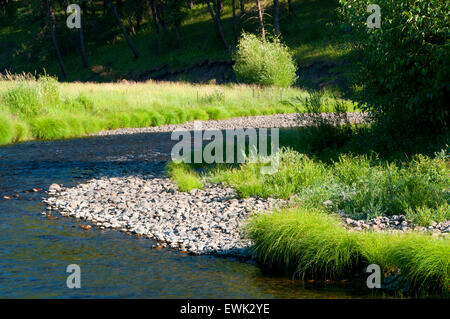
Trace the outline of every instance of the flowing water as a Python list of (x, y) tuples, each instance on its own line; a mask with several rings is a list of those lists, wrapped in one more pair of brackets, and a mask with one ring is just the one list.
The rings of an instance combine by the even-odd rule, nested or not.
[[(159, 170), (163, 168), (173, 143), (168, 132), (145, 134), (99, 137), (47, 142), (28, 142), (0, 148), (0, 298), (235, 298), (332, 298), (371, 297), (370, 291), (354, 289), (347, 284), (338, 283), (328, 284), (313, 284), (287, 278), (264, 275), (257, 265), (232, 259), (207, 256), (192, 256), (172, 251), (152, 249), (152, 241), (112, 230), (84, 230), (80, 227), (84, 222), (75, 219), (61, 217), (54, 213), (51, 219), (40, 214), (46, 209), (41, 203), (44, 191), (30, 191), (34, 188), (48, 189), (50, 184), (55, 183), (71, 186), (96, 176), (98, 169), (119, 166), (146, 167), (150, 170)], [(81, 289), (69, 289), (66, 285), (66, 267), (70, 264), (78, 264), (81, 269)]]

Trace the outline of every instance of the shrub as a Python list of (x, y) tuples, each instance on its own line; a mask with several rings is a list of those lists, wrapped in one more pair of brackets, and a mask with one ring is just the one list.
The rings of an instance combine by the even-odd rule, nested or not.
[(237, 51), (234, 56), (236, 62), (233, 68), (236, 74), (238, 81), (245, 83), (263, 85), (273, 85), (281, 87), (287, 87), (293, 84), (296, 80), (296, 66), (291, 53), (288, 48), (284, 45), (276, 38), (271, 41), (261, 39), (254, 34), (243, 33), (238, 45)]
[(400, 132), (404, 130), (412, 132), (431, 131), (441, 131), (449, 127), (449, 112), (446, 99), (449, 95), (450, 85), (449, 81), (450, 39), (449, 2), (440, 0), (419, 1), (413, 0), (388, 0), (379, 2), (381, 9), (381, 29), (368, 29), (365, 23), (369, 15), (366, 10), (370, 0), (341, 0), (340, 13), (347, 25), (346, 29), (351, 29), (359, 43), (356, 51), (361, 68), (355, 84), (361, 88), (356, 97), (364, 110), (371, 111), (376, 119), (386, 123), (386, 128)]

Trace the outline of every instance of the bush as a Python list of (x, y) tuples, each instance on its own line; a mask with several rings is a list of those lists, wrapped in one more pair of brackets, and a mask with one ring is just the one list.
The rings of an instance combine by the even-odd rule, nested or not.
[(288, 48), (277, 39), (272, 41), (264, 40), (252, 34), (243, 33), (238, 45), (234, 58), (236, 62), (233, 68), (236, 74), (238, 81), (245, 83), (263, 85), (273, 85), (281, 87), (287, 87), (293, 84), (297, 80), (296, 71), (297, 67), (294, 61), (291, 53)]
[(450, 5), (448, 1), (436, 0), (423, 1), (409, 0), (388, 0), (379, 2), (381, 9), (381, 29), (367, 29), (366, 20), (369, 15), (366, 10), (370, 0), (341, 0), (340, 14), (344, 19), (346, 26), (358, 40), (357, 55), (361, 67), (355, 83), (359, 89), (356, 97), (364, 109), (372, 112), (375, 118), (387, 124), (385, 128), (398, 131), (442, 131), (449, 127), (449, 113), (446, 99), (449, 95), (450, 84), (449, 79), (450, 41), (448, 35), (450, 31), (449, 11)]

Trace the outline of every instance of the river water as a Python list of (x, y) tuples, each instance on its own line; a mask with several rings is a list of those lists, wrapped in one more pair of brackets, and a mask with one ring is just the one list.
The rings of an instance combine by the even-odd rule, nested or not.
[[(371, 291), (357, 289), (346, 283), (308, 283), (283, 277), (275, 277), (263, 274), (257, 265), (228, 258), (220, 258), (209, 256), (192, 256), (172, 251), (152, 249), (152, 241), (112, 230), (82, 230), (83, 221), (62, 217), (55, 214), (52, 219), (39, 214), (46, 209), (40, 202), (45, 195), (43, 191), (30, 191), (34, 188), (46, 189), (53, 183), (71, 186), (96, 176), (98, 169), (116, 165), (134, 167), (146, 167), (150, 170), (162, 170), (174, 141), (170, 141), (170, 132), (87, 138), (47, 142), (33, 141), (0, 148), (0, 298), (225, 298), (338, 298), (371, 297)], [(66, 285), (66, 267), (70, 264), (78, 264), (81, 269), (81, 289), (69, 289)]]

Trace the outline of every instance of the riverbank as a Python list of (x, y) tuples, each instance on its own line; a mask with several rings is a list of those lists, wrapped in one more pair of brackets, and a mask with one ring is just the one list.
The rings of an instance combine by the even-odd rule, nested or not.
[[(123, 131), (131, 131), (136, 128), (151, 127), (188, 123), (197, 120), (205, 121), (262, 115), (304, 113), (308, 111), (305, 104), (310, 95), (308, 91), (297, 88), (282, 89), (271, 87), (262, 88), (248, 85), (217, 85), (209, 84), (199, 85), (183, 83), (149, 81), (144, 83), (131, 82), (107, 83), (59, 83), (53, 78), (44, 75), (37, 80), (32, 76), (22, 75), (6, 80), (0, 79), (0, 145), (29, 140), (50, 140), (85, 136), (107, 130), (128, 129)], [(320, 96), (321, 112), (333, 112), (335, 103), (340, 102), (349, 112), (356, 108), (353, 102), (335, 97), (331, 91), (321, 91)]]
[[(53, 183), (49, 188), (45, 216), (52, 218), (58, 212), (63, 216), (84, 220), (100, 230), (111, 229), (155, 240), (154, 249), (168, 248), (196, 255), (204, 254), (257, 260), (264, 269), (304, 279), (318, 280), (351, 278), (355, 273), (363, 273), (366, 266), (374, 263), (380, 265), (387, 282), (395, 279), (394, 286), (407, 292), (409, 287), (419, 293), (434, 292), (445, 293), (448, 286), (450, 242), (447, 237), (449, 227), (442, 228), (443, 223), (435, 227), (414, 229), (412, 221), (408, 221), (408, 229), (403, 230), (395, 221), (406, 220), (404, 216), (385, 217), (393, 224), (383, 230), (353, 231), (346, 228), (346, 219), (317, 208), (300, 206), (295, 199), (287, 200), (253, 197), (241, 199), (233, 188), (212, 184), (204, 185), (203, 189), (194, 189), (189, 192), (180, 192), (173, 181), (158, 174), (136, 174), (136, 170), (129, 171), (124, 168), (110, 168), (97, 172), (102, 176), (89, 180), (74, 187), (65, 188)], [(353, 222), (365, 224), (372, 223), (361, 220)], [(87, 231), (91, 226), (83, 226)]]

